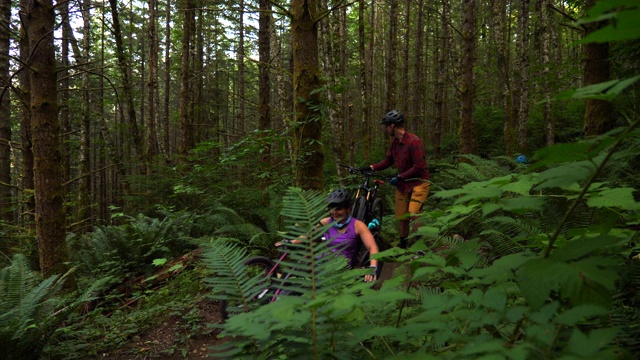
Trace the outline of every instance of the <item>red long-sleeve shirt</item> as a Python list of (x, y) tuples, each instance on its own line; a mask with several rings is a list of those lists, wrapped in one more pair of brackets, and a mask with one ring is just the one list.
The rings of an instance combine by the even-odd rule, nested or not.
[(414, 134), (406, 131), (401, 140), (395, 138), (388, 149), (385, 158), (381, 161), (372, 165), (373, 170), (380, 170), (385, 169), (393, 165), (398, 169), (398, 175), (401, 179), (397, 186), (399, 191), (404, 193), (408, 193), (416, 186), (429, 179), (429, 173), (427, 165), (425, 148), (424, 144), (420, 138)]

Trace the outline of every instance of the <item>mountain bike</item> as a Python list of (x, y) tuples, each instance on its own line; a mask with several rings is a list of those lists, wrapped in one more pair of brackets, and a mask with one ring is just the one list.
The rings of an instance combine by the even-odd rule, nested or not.
[[(378, 174), (374, 175), (373, 170), (361, 170), (345, 164), (339, 163), (338, 165), (346, 169), (351, 174), (361, 175), (364, 179), (355, 192), (352, 208), (352, 216), (368, 225), (372, 224), (376, 225), (370, 228), (380, 252), (391, 248), (382, 238), (380, 233), (381, 229), (384, 212), (383, 199), (377, 197), (379, 186), (383, 185), (387, 179), (392, 177)], [(351, 263), (353, 267), (366, 267), (369, 263), (369, 253), (360, 241), (357, 249)], [(378, 266), (378, 279), (382, 269), (383, 263), (379, 261)]]
[(382, 222), (382, 217), (384, 214), (383, 203), (382, 199), (377, 198), (378, 188), (385, 183), (386, 179), (390, 178), (389, 176), (377, 175), (375, 179), (373, 170), (361, 170), (345, 164), (340, 163), (339, 166), (343, 167), (351, 174), (358, 174), (363, 177), (363, 181), (359, 186), (355, 193), (352, 208), (352, 216), (368, 224), (370, 224), (375, 218), (381, 226)]

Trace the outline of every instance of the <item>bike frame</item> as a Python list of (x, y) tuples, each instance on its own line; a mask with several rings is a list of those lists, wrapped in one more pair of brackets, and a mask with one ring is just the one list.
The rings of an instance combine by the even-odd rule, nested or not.
[[(266, 273), (266, 277), (269, 278), (273, 276), (277, 271), (280, 266), (280, 264), (288, 255), (288, 251), (284, 251), (280, 256), (271, 269)], [(282, 291), (282, 288), (277, 288), (273, 295), (269, 301), (270, 302), (274, 302)], [(267, 295), (272, 288), (267, 287), (263, 291), (258, 294), (257, 298), (262, 299), (266, 295)], [(290, 276), (289, 272), (284, 276), (284, 280), (288, 279)]]

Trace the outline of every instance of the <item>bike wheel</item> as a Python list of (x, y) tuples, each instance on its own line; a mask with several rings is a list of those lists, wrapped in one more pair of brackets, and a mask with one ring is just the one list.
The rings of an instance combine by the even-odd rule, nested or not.
[[(260, 275), (264, 275), (264, 279), (261, 281), (261, 285), (264, 289), (251, 301), (256, 305), (264, 304), (268, 302), (269, 298), (265, 295), (270, 292), (271, 286), (271, 278), (278, 275), (274, 272), (268, 278), (267, 275), (269, 272), (275, 265), (271, 259), (261, 256), (257, 256), (246, 259), (243, 263), (246, 268), (245, 273), (249, 279)], [(219, 303), (219, 312), (223, 320), (228, 319), (230, 312), (246, 311), (250, 311), (251, 308), (243, 308), (236, 300), (222, 299)]]
[(352, 208), (352, 216), (359, 220), (364, 221), (365, 216), (366, 212), (366, 201), (365, 197), (361, 196), (357, 198), (356, 199)]

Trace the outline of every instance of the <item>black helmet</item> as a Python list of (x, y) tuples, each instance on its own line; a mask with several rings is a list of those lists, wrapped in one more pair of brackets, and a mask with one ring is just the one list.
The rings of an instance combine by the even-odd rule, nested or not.
[(403, 114), (396, 110), (393, 110), (389, 112), (382, 118), (381, 124), (387, 125), (394, 124), (398, 125), (399, 124), (403, 124), (404, 120), (404, 118)]
[(340, 205), (344, 204), (348, 205), (351, 201), (351, 197), (349, 193), (346, 189), (337, 189), (331, 192), (327, 198), (327, 202), (329, 203), (329, 207), (332, 207), (332, 205)]

